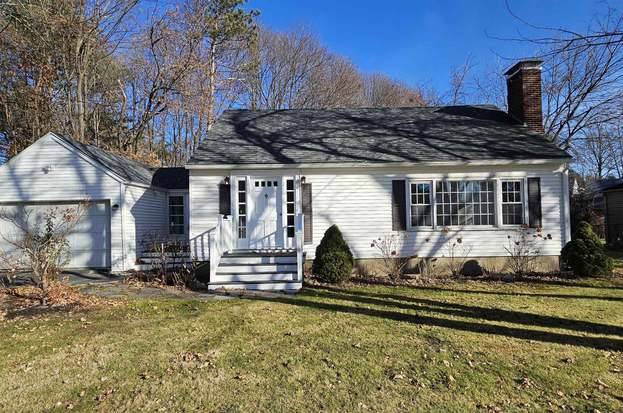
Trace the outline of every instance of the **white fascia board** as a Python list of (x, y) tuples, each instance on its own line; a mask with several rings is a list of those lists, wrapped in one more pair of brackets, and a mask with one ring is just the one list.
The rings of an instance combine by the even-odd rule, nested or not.
[(203, 165), (192, 164), (184, 166), (186, 169), (193, 170), (239, 169), (285, 169), (330, 168), (351, 168), (355, 167), (366, 168), (408, 167), (419, 166), (476, 166), (499, 165), (537, 165), (557, 163), (565, 163), (569, 162), (569, 158), (551, 158), (549, 159), (513, 160), (499, 160), (455, 161), (414, 162), (361, 163), (354, 162), (334, 163), (311, 163), (289, 164), (225, 164)]

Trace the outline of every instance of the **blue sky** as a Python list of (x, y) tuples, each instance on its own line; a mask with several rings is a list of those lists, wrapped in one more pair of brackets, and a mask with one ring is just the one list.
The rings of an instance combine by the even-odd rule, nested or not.
[[(464, 63), (466, 58), (471, 54), (475, 72), (489, 64), (494, 64), (498, 55), (512, 58), (529, 56), (535, 52), (529, 44), (497, 40), (491, 37), (517, 37), (517, 30), (530, 36), (531, 30), (510, 14), (504, 0), (426, 0), (358, 0), (249, 0), (248, 7), (260, 10), (260, 22), (274, 30), (287, 30), (297, 26), (305, 26), (315, 33), (327, 48), (348, 58), (365, 72), (382, 72), (416, 86), (421, 85), (443, 91), (447, 88), (450, 68)], [(603, 1), (594, 0), (507, 0), (514, 13), (536, 25), (563, 27), (575, 30), (584, 30), (598, 11), (605, 9)], [(607, 2), (612, 7), (622, 10), (623, 0)]]

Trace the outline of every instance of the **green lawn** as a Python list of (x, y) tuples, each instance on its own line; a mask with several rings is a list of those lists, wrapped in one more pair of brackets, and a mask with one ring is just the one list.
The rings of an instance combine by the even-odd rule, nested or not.
[(202, 301), (170, 299), (130, 301), (128, 305), (69, 315), (59, 313), (32, 320), (17, 320), (0, 323), (0, 411), (66, 410), (81, 411), (210, 411), (221, 412), (286, 411), (505, 411), (623, 411), (623, 281), (583, 280), (575, 282), (503, 283), (470, 282), (413, 287), (361, 286), (308, 288), (297, 296)]

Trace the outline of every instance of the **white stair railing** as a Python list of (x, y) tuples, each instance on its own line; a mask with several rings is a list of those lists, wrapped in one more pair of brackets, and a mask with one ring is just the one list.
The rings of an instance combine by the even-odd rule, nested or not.
[(303, 252), (304, 244), (304, 215), (299, 213), (295, 217), (295, 242), (297, 261), (297, 277), (295, 281), (302, 282), (303, 280), (304, 250)]
[(219, 214), (217, 224), (213, 230), (209, 232), (209, 264), (210, 280), (212, 280), (216, 274), (222, 255), (232, 249), (233, 242), (232, 221)]

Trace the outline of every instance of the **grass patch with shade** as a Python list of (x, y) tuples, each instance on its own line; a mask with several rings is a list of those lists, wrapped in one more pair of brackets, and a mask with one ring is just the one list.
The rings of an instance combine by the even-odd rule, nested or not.
[(623, 411), (623, 280), (588, 280), (566, 281), (544, 280), (531, 283), (456, 282), (423, 286), (350, 285), (339, 287), (312, 286), (295, 296), (233, 298), (229, 300), (136, 299), (113, 308), (101, 307), (85, 312), (50, 312), (31, 318), (8, 319), (0, 324), (0, 411), (195, 411), (236, 412), (259, 411), (461, 411)]

